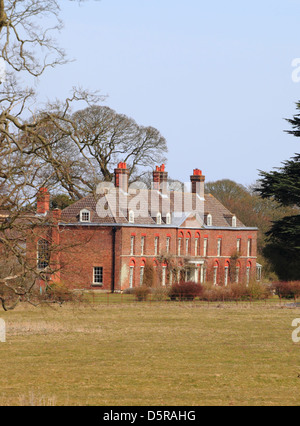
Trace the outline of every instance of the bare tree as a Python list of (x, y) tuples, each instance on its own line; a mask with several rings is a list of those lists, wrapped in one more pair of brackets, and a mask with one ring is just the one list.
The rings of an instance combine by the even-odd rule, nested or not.
[[(2, 64), (6, 65), (6, 78), (0, 81), (0, 301), (4, 309), (11, 309), (21, 300), (30, 301), (33, 287), (37, 279), (46, 279), (44, 270), (38, 267), (36, 260), (36, 251), (32, 259), (28, 247), (28, 237), (34, 235), (34, 243), (45, 231), (53, 229), (58, 226), (53, 218), (35, 214), (32, 210), (39, 188), (44, 180), (44, 168), (46, 163), (41, 153), (45, 151), (49, 153), (47, 161), (51, 160), (56, 173), (66, 175), (65, 181), (71, 183), (72, 176), (67, 175), (62, 163), (51, 157), (51, 140), (48, 134), (40, 131), (54, 125), (57, 129), (57, 134), (68, 137), (71, 127), (69, 121), (72, 105), (78, 101), (84, 101), (88, 105), (97, 102), (98, 98), (81, 90), (74, 90), (69, 99), (59, 105), (55, 104), (49, 107), (49, 113), (35, 116), (29, 122), (27, 117), (32, 116), (31, 107), (36, 100), (34, 89), (20, 85), (23, 73), (29, 75), (34, 79), (43, 74), (47, 67), (53, 67), (66, 62), (65, 52), (56, 44), (55, 35), (63, 27), (59, 15), (59, 3), (55, 0), (0, 0), (0, 51)], [(47, 277), (55, 274), (57, 266), (53, 262), (47, 266)], [(56, 253), (60, 248), (49, 238), (49, 252)]]
[(60, 186), (67, 191), (72, 199), (80, 198), (81, 194), (94, 191), (97, 183), (102, 180), (109, 181), (113, 180), (115, 166), (121, 161), (126, 162), (130, 171), (131, 182), (142, 178), (153, 164), (159, 164), (165, 161), (165, 154), (167, 150), (166, 142), (157, 129), (150, 127), (141, 127), (132, 119), (117, 113), (108, 107), (94, 105), (83, 110), (76, 112), (69, 117), (66, 116), (65, 111), (50, 111), (40, 114), (48, 117), (39, 132), (49, 141), (48, 145), (43, 145), (43, 149), (38, 149), (37, 154), (45, 164), (45, 177), (53, 187)]

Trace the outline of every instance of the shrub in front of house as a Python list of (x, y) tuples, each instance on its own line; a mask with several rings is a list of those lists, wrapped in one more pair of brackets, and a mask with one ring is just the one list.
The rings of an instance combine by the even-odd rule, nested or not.
[(138, 301), (142, 302), (147, 300), (149, 295), (151, 292), (150, 288), (146, 286), (140, 286), (142, 287), (137, 287), (134, 289), (134, 293), (133, 293)]
[(300, 297), (300, 281), (296, 281), (292, 282), (279, 282), (275, 283), (272, 285), (272, 289), (278, 297), (288, 299), (295, 299)]
[(193, 300), (197, 297), (201, 297), (202, 293), (203, 293), (203, 289), (202, 285), (194, 283), (195, 282), (180, 282), (182, 283), (174, 284), (169, 291), (169, 298), (174, 301), (175, 300), (179, 299), (180, 300)]

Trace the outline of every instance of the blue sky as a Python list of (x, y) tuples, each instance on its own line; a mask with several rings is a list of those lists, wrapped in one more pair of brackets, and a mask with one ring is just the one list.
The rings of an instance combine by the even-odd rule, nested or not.
[(295, 102), (300, 100), (300, 84), (292, 81), (292, 60), (300, 57), (300, 32), (299, 28), (300, 0), (227, 1), (221, 0), (202, 1), (198, 0), (117, 0), (87, 1), (80, 6), (67, 0), (61, 0), (62, 17), (66, 25), (59, 38), (60, 43), (75, 62), (46, 72), (37, 87), (40, 94), (46, 98), (65, 98), (73, 86), (77, 85), (109, 95), (104, 103), (119, 112), (132, 117), (140, 124), (157, 127), (168, 141), (169, 151), (167, 168), (171, 177), (187, 181), (194, 167), (201, 168), (209, 181), (225, 178), (229, 178), (246, 185), (254, 182), (258, 176), (258, 170), (271, 170), (300, 150), (300, 141), (284, 133), (289, 125), (282, 119), (291, 117), (295, 112)]

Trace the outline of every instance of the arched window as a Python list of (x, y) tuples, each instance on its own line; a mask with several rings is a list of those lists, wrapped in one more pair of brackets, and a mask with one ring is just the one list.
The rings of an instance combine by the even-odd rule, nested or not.
[(134, 282), (135, 268), (135, 261), (133, 260), (131, 260), (130, 265), (129, 282), (130, 289), (131, 288), (135, 287), (134, 286)]
[(185, 243), (186, 243), (185, 246), (185, 252), (186, 256), (189, 256), (190, 255), (191, 241), (191, 234), (189, 233), (187, 233)]
[(213, 273), (213, 284), (216, 286), (218, 282), (218, 277), (219, 273), (218, 275), (219, 269), (219, 264), (216, 260)]
[(240, 262), (237, 262), (236, 269), (236, 280), (235, 280), (237, 284), (240, 282), (240, 274), (241, 266)]
[(83, 210), (81, 210), (80, 215), (80, 222), (87, 223), (89, 223), (91, 220), (91, 214), (89, 210), (85, 209)]
[(145, 265), (145, 261), (144, 260), (141, 264), (140, 269), (140, 286), (143, 286), (144, 278)]
[(195, 240), (195, 255), (196, 257), (199, 256), (200, 248), (200, 234), (198, 233), (196, 233)]
[(247, 264), (246, 276), (246, 280), (247, 286), (249, 286), (251, 275), (251, 271), (252, 265), (250, 261)]
[(209, 214), (207, 216), (207, 226), (211, 227), (212, 225), (212, 216), (213, 215)]
[(229, 282), (229, 276), (230, 268), (230, 264), (228, 260), (225, 265), (224, 281), (225, 287), (227, 287)]
[(42, 270), (48, 267), (50, 262), (50, 245), (48, 241), (44, 239), (40, 239), (38, 242), (37, 252), (38, 254), (38, 269)]
[(162, 221), (162, 217), (161, 213), (157, 213), (156, 220), (157, 225), (161, 225)]
[(171, 225), (171, 221), (172, 223), (171, 219), (171, 215), (169, 212), (166, 216), (166, 223), (167, 225)]
[(237, 218), (238, 217), (234, 216), (232, 218), (232, 227), (235, 228), (237, 227)]
[(131, 210), (129, 213), (129, 223), (132, 223), (132, 225), (135, 221), (135, 216), (134, 211)]

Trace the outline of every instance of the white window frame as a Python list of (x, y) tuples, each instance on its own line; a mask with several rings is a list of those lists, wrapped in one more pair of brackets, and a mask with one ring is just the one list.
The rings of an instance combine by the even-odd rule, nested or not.
[(166, 216), (166, 223), (167, 225), (171, 225), (172, 221), (171, 219), (171, 215), (169, 212)]
[(135, 268), (134, 266), (130, 266), (129, 277), (129, 284), (130, 288), (133, 288), (134, 280), (134, 272)]
[(198, 257), (199, 255), (199, 249), (200, 243), (199, 245), (200, 239), (198, 236), (195, 238), (195, 257)]
[(252, 239), (250, 238), (248, 239), (247, 248), (247, 257), (251, 257), (252, 255)]
[(212, 215), (210, 214), (208, 214), (207, 219), (207, 226), (212, 227), (213, 222), (212, 221)]
[(145, 266), (141, 266), (140, 269), (140, 286), (141, 286), (143, 285), (144, 277)]
[(182, 242), (182, 237), (179, 237), (178, 240), (178, 255), (180, 258), (181, 254)]
[(129, 223), (130, 223), (134, 224), (135, 222), (135, 215), (133, 210), (130, 210), (129, 213)]
[[(80, 222), (83, 223), (90, 223), (91, 221), (91, 212), (89, 210), (85, 209), (84, 209), (80, 211)], [(84, 219), (84, 215), (88, 215), (88, 219)]]
[(203, 247), (203, 257), (207, 257), (208, 251), (208, 238), (204, 238)]
[(237, 227), (237, 218), (238, 217), (234, 216), (232, 218), (232, 227), (235, 228)]
[[(98, 266), (93, 268), (93, 286), (103, 287), (103, 267)], [(96, 280), (96, 276), (97, 276), (101, 277), (101, 281)], [(97, 271), (98, 270), (100, 271)]]
[(218, 272), (219, 268), (218, 266), (214, 266), (214, 270), (213, 281), (214, 286), (218, 285), (217, 284), (218, 278)]
[(161, 213), (157, 213), (156, 219), (156, 223), (157, 225), (161, 225), (162, 223), (162, 217)]
[(170, 249), (171, 237), (167, 237), (166, 242), (166, 251), (168, 255), (170, 251)]
[(165, 287), (166, 285), (167, 268), (166, 266), (165, 266), (163, 266), (162, 269), (162, 286)]
[(218, 238), (217, 243), (217, 257), (221, 257), (222, 253), (222, 238)]
[(190, 240), (192, 239), (187, 237), (185, 243), (186, 243), (185, 246), (186, 256), (189, 256), (190, 252)]
[(241, 238), (238, 238), (237, 241), (237, 253), (241, 253), (241, 242), (242, 244)]
[(159, 237), (155, 237), (154, 244), (155, 248), (154, 246), (155, 250), (155, 256), (158, 256), (159, 254)]
[(50, 263), (50, 245), (49, 241), (43, 238), (42, 238), (38, 240), (37, 245), (37, 264), (38, 270), (44, 270), (49, 267)]
[(235, 280), (237, 285), (240, 281), (240, 266), (237, 266), (236, 269), (236, 275)]
[(145, 244), (146, 238), (147, 237), (143, 236), (141, 238), (141, 256), (144, 256), (145, 250)]
[(225, 277), (224, 282), (226, 288), (228, 286), (229, 278), (229, 266), (225, 266)]
[(135, 236), (131, 236), (130, 245), (130, 255), (133, 256), (135, 255)]

